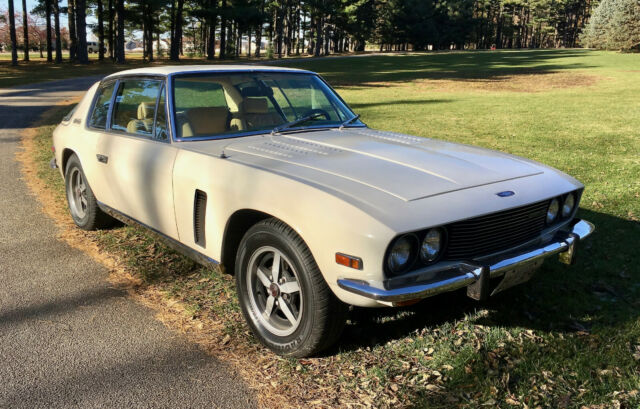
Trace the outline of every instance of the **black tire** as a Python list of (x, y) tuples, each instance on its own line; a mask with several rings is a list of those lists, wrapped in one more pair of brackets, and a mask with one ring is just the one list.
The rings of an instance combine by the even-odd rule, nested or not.
[[(69, 159), (66, 165), (65, 174), (65, 190), (71, 216), (75, 224), (82, 229), (87, 230), (95, 230), (109, 227), (113, 225), (114, 219), (102, 211), (99, 207), (96, 199), (87, 181), (78, 157), (74, 154)], [(81, 195), (83, 200), (76, 200), (75, 190), (77, 186), (73, 185), (78, 181), (77, 176), (80, 176), (85, 188)]]
[[(334, 344), (339, 337), (345, 324), (348, 306), (337, 299), (326, 283), (310, 251), (302, 239), (288, 226), (280, 220), (272, 218), (261, 221), (250, 228), (241, 241), (236, 257), (235, 271), (236, 283), (239, 301), (245, 318), (254, 334), (261, 343), (280, 355), (295, 357), (305, 357), (314, 355)], [(255, 260), (263, 254), (268, 258), (269, 249), (274, 249), (282, 253), (282, 278), (287, 272), (286, 263), (290, 263), (289, 278), (295, 274), (299, 288), (299, 294), (286, 294), (282, 283), (282, 297), (289, 296), (288, 311), (294, 311), (294, 297), (298, 297), (301, 307), (298, 311), (298, 324), (289, 335), (277, 335), (269, 328), (269, 324), (259, 308), (257, 298), (266, 296), (255, 292), (250, 282), (255, 282), (255, 288), (260, 286), (260, 279), (253, 273)], [(280, 310), (281, 306), (275, 306), (272, 320), (281, 319), (285, 314)], [(273, 294), (270, 289), (265, 288), (268, 296)], [(282, 304), (284, 299), (276, 297)], [(279, 294), (280, 290), (272, 290)]]

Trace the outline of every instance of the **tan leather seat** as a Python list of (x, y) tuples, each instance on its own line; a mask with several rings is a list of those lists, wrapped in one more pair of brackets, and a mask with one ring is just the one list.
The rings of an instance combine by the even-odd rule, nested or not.
[(225, 107), (199, 107), (186, 110), (184, 114), (180, 115), (179, 122), (182, 137), (203, 136), (223, 133), (229, 130), (230, 111)]
[(155, 106), (149, 103), (142, 102), (138, 107), (137, 112), (137, 119), (132, 120), (128, 122), (127, 127), (127, 132), (132, 133), (136, 133), (151, 134), (153, 126)]
[(267, 98), (261, 97), (246, 97), (241, 103), (242, 118), (245, 123), (245, 129), (256, 129), (273, 126), (283, 123), (282, 117), (276, 113), (268, 112), (268, 102)]

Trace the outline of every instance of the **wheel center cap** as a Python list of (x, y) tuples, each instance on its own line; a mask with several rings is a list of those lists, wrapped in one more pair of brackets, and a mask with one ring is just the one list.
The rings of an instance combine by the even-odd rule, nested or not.
[(275, 298), (278, 298), (280, 291), (279, 286), (275, 283), (271, 283), (269, 287), (269, 291), (271, 295)]

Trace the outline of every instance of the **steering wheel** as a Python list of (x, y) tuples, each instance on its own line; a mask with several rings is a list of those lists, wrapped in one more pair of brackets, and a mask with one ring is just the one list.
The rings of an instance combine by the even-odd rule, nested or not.
[(331, 116), (330, 115), (326, 110), (317, 108), (316, 109), (312, 109), (304, 113), (305, 114), (301, 116), (301, 118), (316, 114), (324, 116), (326, 120), (331, 120)]

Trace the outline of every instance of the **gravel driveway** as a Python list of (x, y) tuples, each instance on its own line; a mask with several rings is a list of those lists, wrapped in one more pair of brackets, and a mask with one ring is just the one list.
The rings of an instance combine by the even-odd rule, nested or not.
[(81, 95), (96, 78), (79, 78), (10, 89), (0, 89), (0, 401), (0, 407), (252, 407), (256, 404), (247, 388), (231, 369), (169, 330), (153, 317), (153, 312), (129, 299), (123, 291), (113, 289), (106, 281), (108, 270), (83, 253), (56, 239), (56, 227), (39, 209), (37, 202), (21, 179), (20, 168), (14, 157), (19, 145), (21, 129), (31, 125), (43, 111), (63, 99)]

